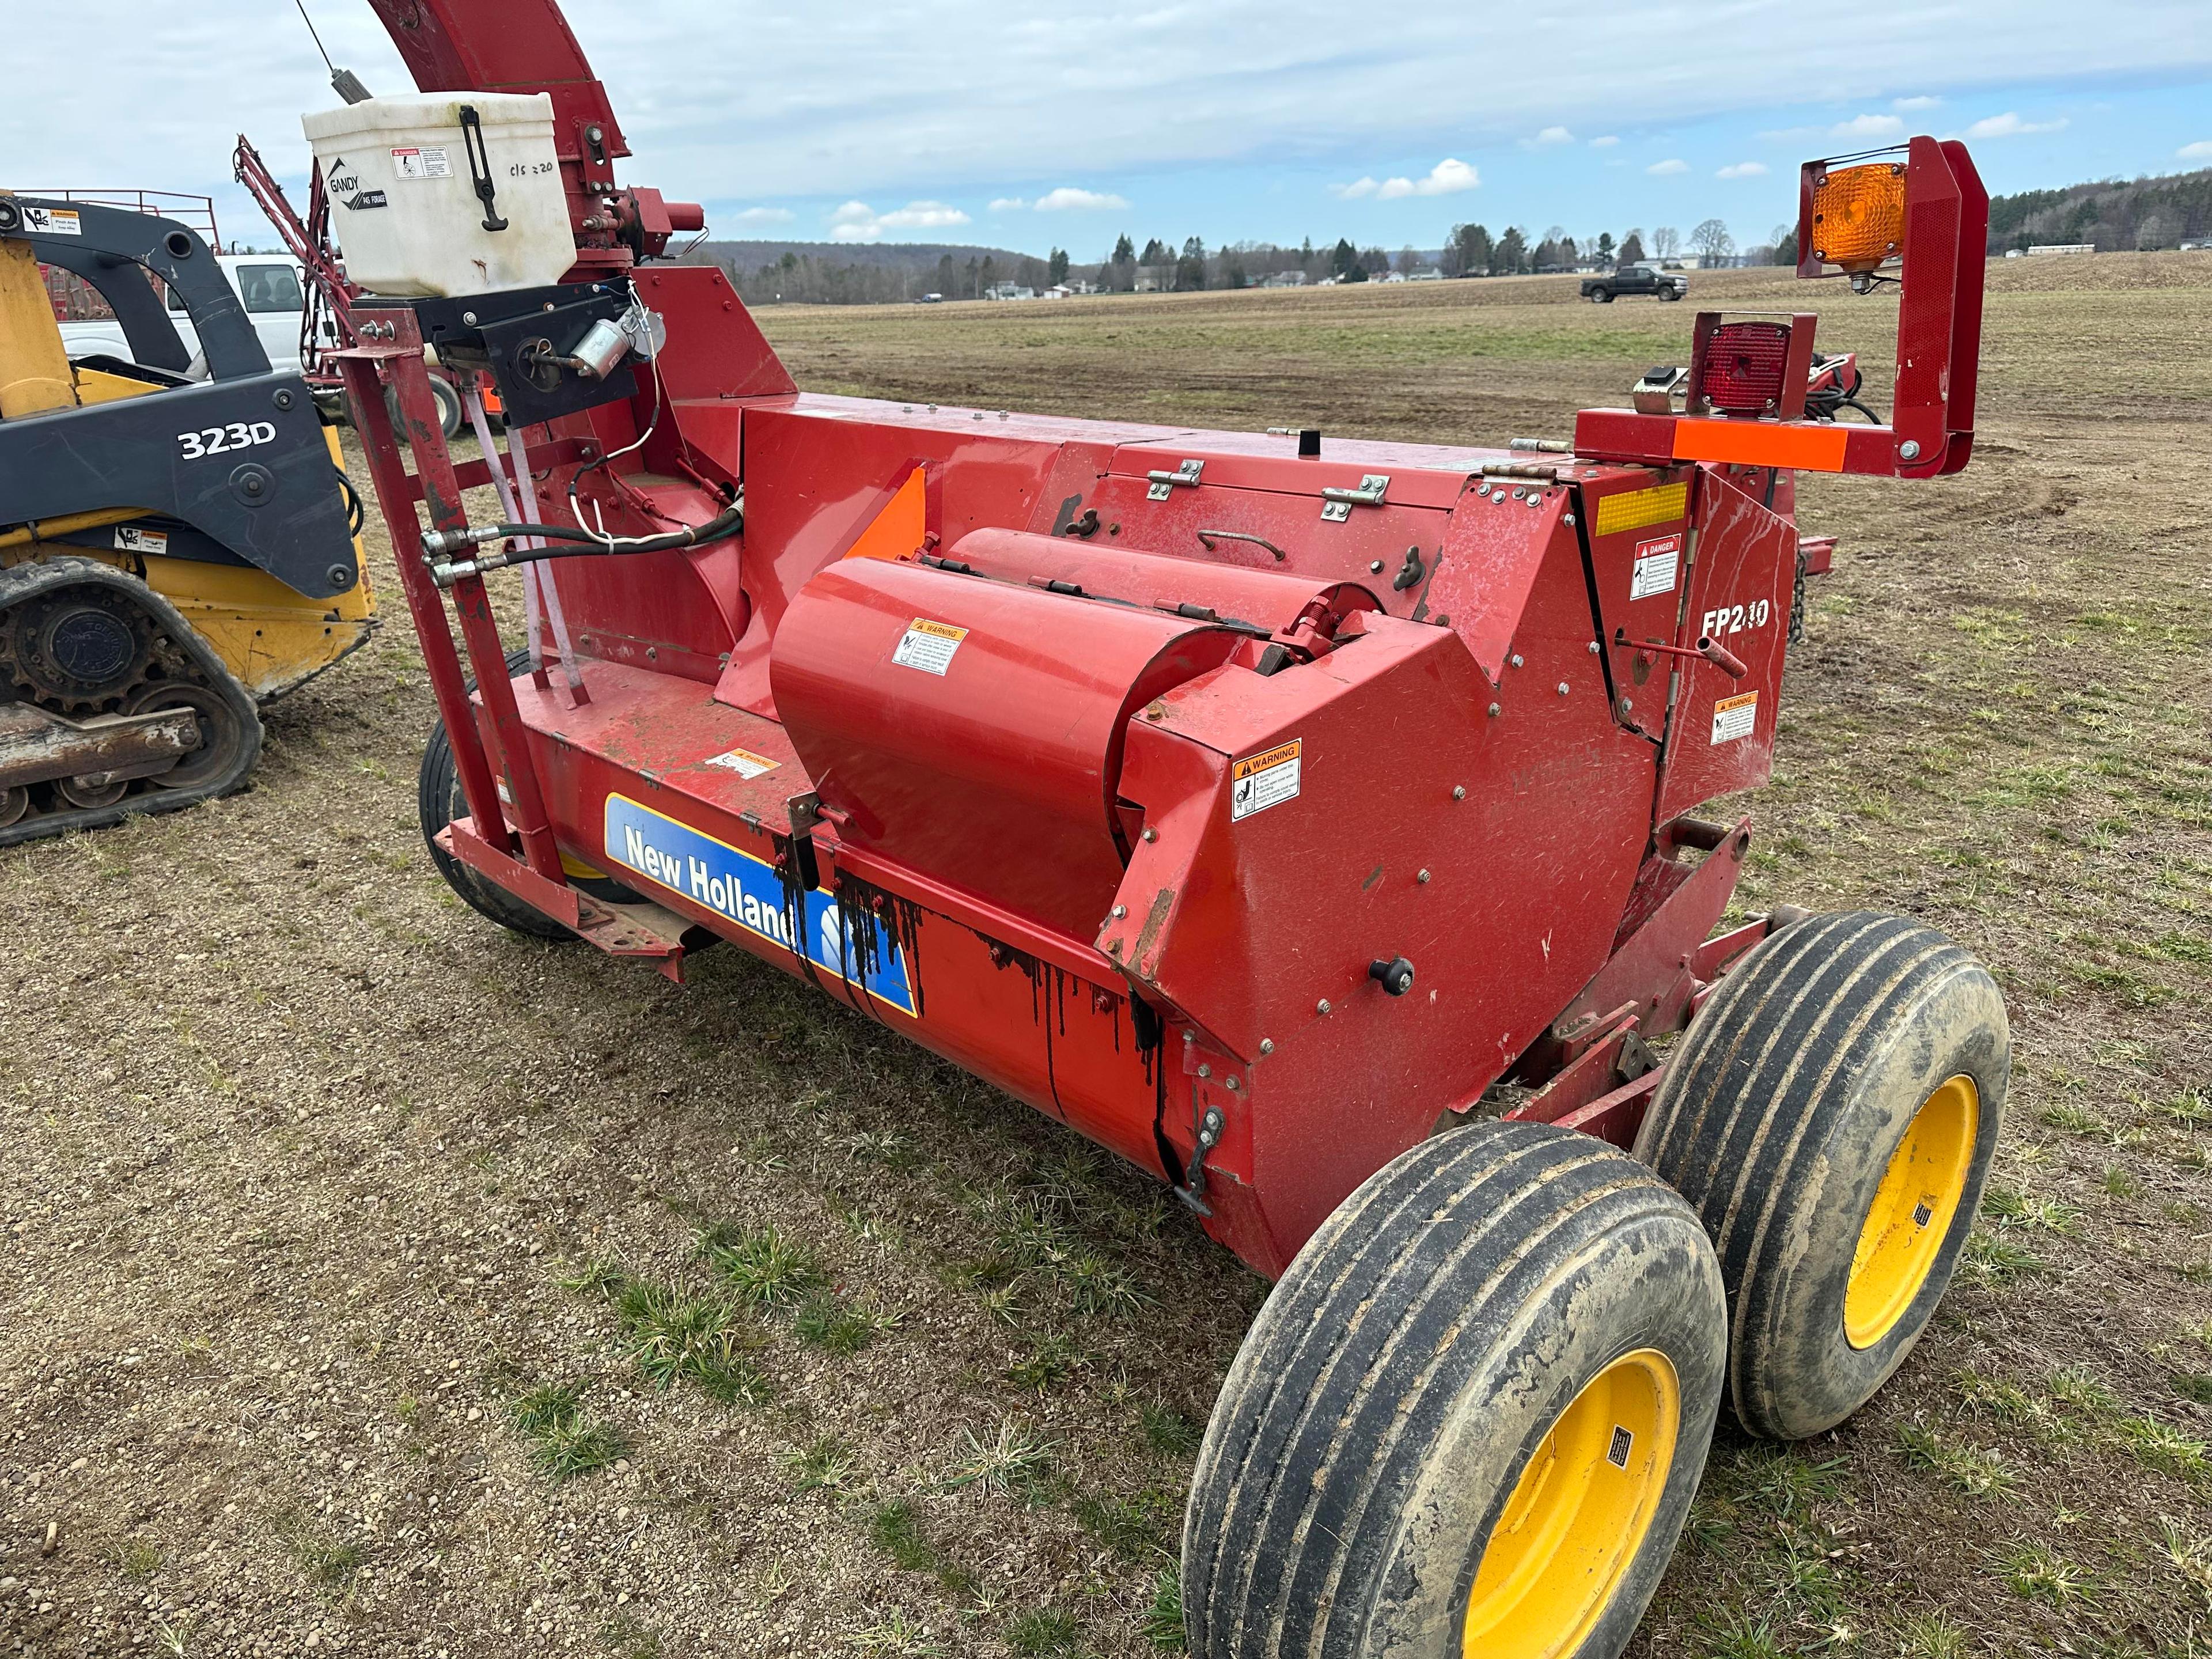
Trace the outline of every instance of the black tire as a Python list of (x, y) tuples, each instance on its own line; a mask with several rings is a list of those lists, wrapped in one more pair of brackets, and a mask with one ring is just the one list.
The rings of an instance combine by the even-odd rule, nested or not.
[(1663, 301), (1668, 302), (1677, 301), (1685, 297), (1683, 292), (1669, 289), (1662, 292), (1660, 298)]
[(1808, 918), (1775, 934), (1723, 981), (1671, 1059), (1636, 1151), (1697, 1207), (1718, 1250), (1730, 1302), (1729, 1403), (1744, 1428), (1769, 1438), (1801, 1439), (1830, 1428), (1861, 1407), (1904, 1361), (1948, 1285), (1971, 1230), (1998, 1134), (2008, 1074), (2010, 1040), (2002, 996), (1985, 969), (1943, 934), (1902, 917), (1857, 912)]
[(1615, 296), (1608, 290), (1600, 289), (1591, 295), (1594, 303), (1607, 304), (1612, 303)]
[[(1519, 1554), (1533, 1538), (1610, 1540), (1605, 1571), (1577, 1563), (1538, 1582), (1558, 1587), (1571, 1617), (1561, 1659), (1611, 1659), (1628, 1641), (1670, 1558), (1703, 1469), (1725, 1370), (1724, 1293), (1710, 1244), (1687, 1205), (1628, 1157), (1593, 1139), (1542, 1125), (1490, 1121), (1456, 1130), (1410, 1150), (1360, 1186), (1298, 1254), (1253, 1325), (1226, 1379), (1201, 1449), (1185, 1519), (1182, 1592), (1190, 1651), (1200, 1659), (1458, 1655), (1480, 1570), (1524, 1476), (1538, 1484), (1509, 1524), (1527, 1535), (1499, 1547)], [(1634, 1501), (1618, 1526), (1540, 1525), (1556, 1492)], [(1674, 1379), (1671, 1420), (1650, 1388), (1651, 1431), (1636, 1435), (1613, 1423), (1610, 1389), (1629, 1405), (1662, 1370)], [(1486, 1617), (1504, 1603), (1486, 1589)]]
[[(520, 934), (553, 942), (573, 942), (578, 935), (484, 878), (438, 847), (435, 834), (468, 811), (448, 735), (441, 720), (433, 724), (418, 771), (418, 819), (434, 866), (454, 892), (479, 914)], [(505, 659), (511, 676), (528, 667), (528, 650), (520, 647)], [(471, 676), (467, 683), (471, 692), (476, 683)]]
[[(465, 423), (465, 411), (459, 392), (451, 382), (434, 372), (428, 376), (430, 389), (438, 410), (441, 434), (449, 442), (459, 435)], [(404, 444), (404, 426), (400, 416), (396, 392), (387, 388), (385, 394), (387, 414)]]

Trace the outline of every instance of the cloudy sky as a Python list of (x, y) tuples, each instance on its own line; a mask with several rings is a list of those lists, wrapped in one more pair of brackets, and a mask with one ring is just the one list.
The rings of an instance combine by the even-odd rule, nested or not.
[[(1796, 162), (1924, 131), (1968, 137), (1993, 191), (2212, 165), (2212, 0), (1647, 0), (1550, 7), (1341, 0), (953, 0), (769, 5), (752, 0), (567, 0), (568, 19), (605, 82), (636, 155), (622, 176), (708, 205), (716, 234), (846, 240), (965, 240), (1099, 258), (1116, 234), (1437, 246), (1455, 220), (1594, 233), (1723, 217), (1747, 245), (1792, 215)], [(0, 177), (15, 187), (134, 185), (214, 193), (226, 235), (251, 241), (261, 225), (228, 176), (233, 136), (249, 132), (289, 186), (305, 184), (299, 112), (334, 104), (321, 62), (291, 0), (74, 0), (9, 8), (9, 95), (0, 102)], [(381, 92), (412, 88), (364, 0), (307, 0), (333, 58)]]

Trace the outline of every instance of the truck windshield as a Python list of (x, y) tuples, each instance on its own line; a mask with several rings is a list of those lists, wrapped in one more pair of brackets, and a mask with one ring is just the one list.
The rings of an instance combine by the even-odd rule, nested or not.
[(303, 308), (303, 295), (295, 272), (290, 266), (283, 264), (240, 265), (234, 274), (246, 309), (249, 313), (297, 313)]

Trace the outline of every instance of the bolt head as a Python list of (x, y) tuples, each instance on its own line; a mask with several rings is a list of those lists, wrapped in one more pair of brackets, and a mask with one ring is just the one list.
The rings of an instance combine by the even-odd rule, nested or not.
[(1117, 920), (1124, 918), (1127, 915), (1127, 906), (1118, 903), (1112, 907), (1110, 913), (1112, 918)]
[(1909, 461), (1917, 459), (1921, 453), (1921, 447), (1917, 441), (1913, 440), (1907, 440), (1899, 445), (1899, 453), (1901, 459)]
[(1323, 999), (1317, 1003), (1317, 1013), (1326, 1016), (1331, 1012), (1331, 1005), (1328, 1000)]
[(1620, 701), (1620, 708), (1624, 714), (1632, 712), (1633, 708), (1632, 700), (1624, 696)]
[(1380, 574), (1384, 568), (1383, 562), (1379, 560), (1370, 562), (1370, 569), (1371, 574)]
[(1271, 1039), (1263, 1038), (1259, 1044), (1259, 1052), (1263, 1055), (1272, 1054), (1274, 1050), (1274, 1045)]
[(1558, 694), (1562, 697), (1567, 696), (1570, 693), (1570, 686), (1568, 683), (1563, 681), (1559, 684), (1557, 689)]
[(1455, 801), (1462, 800), (1466, 798), (1467, 791), (1464, 786), (1455, 786), (1451, 793), (1452, 799)]
[(1417, 883), (1423, 884), (1428, 884), (1431, 878), (1431, 872), (1425, 868), (1417, 872)]
[(1203, 1079), (1211, 1076), (1210, 1063), (1200, 1063), (1197, 1069), (1197, 1075)]
[(1563, 514), (1563, 521), (1566, 526), (1572, 526), (1577, 523), (1576, 516), (1571, 514)]
[(1488, 706), (1487, 714), (1493, 718), (1502, 714), (1502, 705), (1494, 702)]
[(1600, 642), (1593, 641), (1589, 643), (1588, 649), (1590, 654), (1596, 655), (1601, 653), (1601, 648)]
[(1236, 1091), (1239, 1087), (1239, 1079), (1233, 1075), (1224, 1077), (1224, 1085), (1228, 1091)]
[(1141, 838), (1144, 842), (1148, 843), (1156, 842), (1158, 838), (1157, 830), (1152, 827), (1147, 825), (1141, 833)]
[(1524, 666), (1524, 659), (1521, 654), (1516, 653), (1510, 657), (1510, 665), (1517, 669)]

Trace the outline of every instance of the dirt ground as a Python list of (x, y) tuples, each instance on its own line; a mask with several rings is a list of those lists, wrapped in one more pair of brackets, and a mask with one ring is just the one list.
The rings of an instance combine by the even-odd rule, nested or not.
[[(189, 813), (0, 854), (0, 969), (12, 1025), (0, 1070), (0, 1653), (226, 1655), (1136, 1655), (1178, 1645), (1170, 1558), (1198, 1432), (1264, 1288), (1156, 1189), (1058, 1128), (733, 950), (704, 955), (681, 991), (638, 967), (507, 935), (461, 907), (429, 870), (416, 828), (415, 768), (433, 711), (410, 629), (397, 612), (373, 647), (274, 709), (254, 790)], [(1723, 1431), (1689, 1534), (1637, 1647), (1652, 1656), (2212, 1653), (2212, 256), (2149, 255), (1993, 266), (1978, 454), (1965, 476), (1935, 483), (1811, 483), (1802, 521), (1843, 537), (1835, 574), (1816, 584), (1742, 904), (1872, 905), (1925, 918), (1980, 952), (2007, 989), (2017, 1062), (2002, 1154), (1966, 1268), (1912, 1359), (1868, 1411), (1816, 1443), (1776, 1449)], [(1565, 278), (1320, 292), (768, 313), (763, 322), (805, 386), (939, 402), (1435, 440), (1566, 434), (1572, 412), (1685, 349), (1688, 307), (1577, 305)], [(1893, 305), (1821, 288), (1831, 337), (1887, 363)], [(1693, 278), (1702, 300), (1791, 308), (1810, 287), (1753, 271)]]

